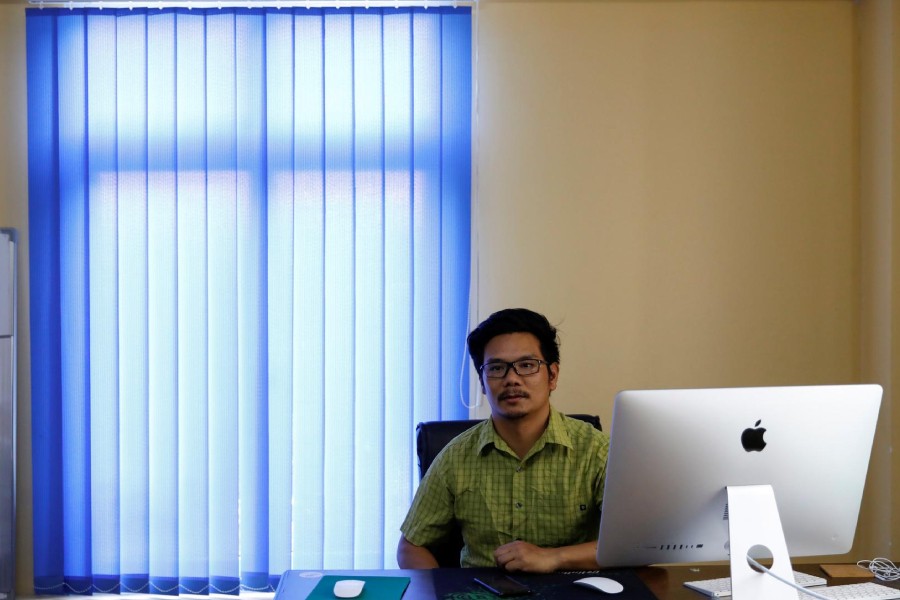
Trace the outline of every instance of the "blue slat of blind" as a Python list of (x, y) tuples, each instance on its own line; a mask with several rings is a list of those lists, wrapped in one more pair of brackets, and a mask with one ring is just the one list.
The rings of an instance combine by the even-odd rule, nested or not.
[(119, 398), (128, 400), (119, 402), (120, 526), (120, 571), (123, 591), (149, 592), (147, 576), (149, 571), (149, 429), (147, 416), (149, 408), (148, 373), (148, 279), (147, 166), (146, 53), (131, 50), (146, 47), (145, 19), (137, 14), (117, 19), (116, 47), (130, 47), (128, 52), (120, 53), (116, 63), (116, 115), (117, 211), (118, 301), (118, 336), (129, 343), (119, 343)]
[(168, 443), (156, 443), (149, 455), (149, 566), (151, 593), (170, 594), (178, 591), (178, 526), (172, 526), (172, 515), (177, 515), (179, 495), (178, 490), (179, 439), (178, 432), (178, 290), (177, 280), (178, 266), (176, 115), (172, 109), (176, 100), (175, 55), (175, 12), (164, 12), (151, 19), (146, 18), (147, 44), (155, 50), (146, 54), (148, 81), (147, 89), (154, 90), (147, 98), (148, 178), (148, 252), (148, 391), (149, 399), (148, 428), (150, 440), (168, 439)]

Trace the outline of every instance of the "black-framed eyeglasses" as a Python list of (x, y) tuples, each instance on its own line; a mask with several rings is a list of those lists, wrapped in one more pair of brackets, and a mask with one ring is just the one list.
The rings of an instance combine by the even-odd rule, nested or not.
[(540, 370), (541, 364), (551, 364), (546, 361), (532, 358), (527, 358), (510, 362), (500, 361), (494, 361), (483, 364), (479, 369), (479, 373), (483, 374), (487, 377), (497, 379), (506, 377), (510, 368), (514, 370), (517, 375), (522, 376), (534, 375)]

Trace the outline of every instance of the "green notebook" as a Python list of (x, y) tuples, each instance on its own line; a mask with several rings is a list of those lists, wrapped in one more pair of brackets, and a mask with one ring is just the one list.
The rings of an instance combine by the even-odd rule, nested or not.
[(361, 600), (397, 600), (401, 599), (411, 579), (406, 577), (372, 576), (337, 576), (329, 575), (324, 576), (309, 595), (306, 600), (332, 600), (336, 598), (333, 592), (334, 586), (337, 581), (351, 579), (361, 580), (365, 582), (362, 593), (357, 598)]

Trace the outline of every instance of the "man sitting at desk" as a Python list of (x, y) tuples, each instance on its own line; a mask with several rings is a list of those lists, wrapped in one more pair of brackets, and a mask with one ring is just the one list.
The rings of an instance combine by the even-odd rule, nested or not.
[(609, 442), (608, 436), (587, 423), (563, 415), (550, 406), (550, 393), (557, 388), (559, 373), (559, 348), (556, 330), (544, 316), (526, 309), (505, 309), (491, 315), (468, 335), (468, 348), (491, 409), (491, 417), (455, 438), (437, 457), (422, 480), (401, 530), (397, 556), (400, 568), (433, 568), (439, 565), (427, 547), (444, 538), (458, 522), (464, 539), (461, 561), (463, 567), (499, 566), (510, 571), (550, 572), (557, 570), (596, 569), (596, 541)]

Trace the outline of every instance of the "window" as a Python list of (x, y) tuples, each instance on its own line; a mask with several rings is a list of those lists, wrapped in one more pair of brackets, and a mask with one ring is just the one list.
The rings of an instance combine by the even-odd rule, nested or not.
[(469, 8), (391, 9), (297, 9), (31, 10), (27, 11), (35, 582), (37, 593), (133, 591), (176, 594), (270, 589), (287, 568), (381, 568), (395, 565), (394, 550), (415, 483), (413, 435), (416, 421), (466, 417), (467, 387), (462, 384), (469, 284), (471, 23)]

